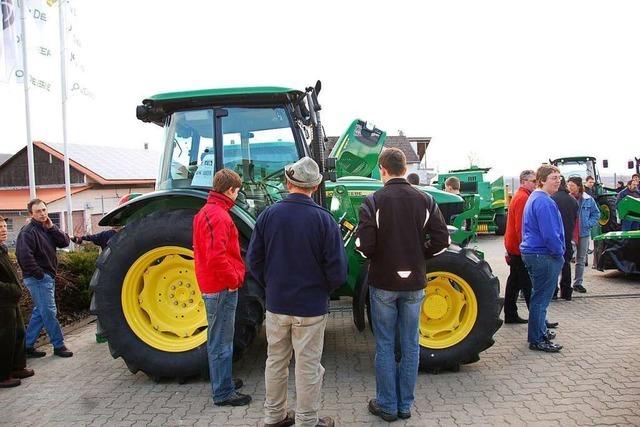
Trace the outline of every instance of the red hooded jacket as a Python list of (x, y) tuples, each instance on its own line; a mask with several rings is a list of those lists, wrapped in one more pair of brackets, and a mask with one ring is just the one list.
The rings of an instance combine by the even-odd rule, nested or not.
[(227, 289), (232, 290), (241, 287), (244, 281), (245, 269), (240, 250), (238, 231), (228, 211), (234, 206), (234, 201), (222, 194), (211, 191), (206, 204), (193, 219), (193, 235), (194, 257), (196, 275), (201, 293), (216, 293)]
[(504, 244), (508, 254), (521, 256), (520, 248), (520, 244), (522, 240), (522, 228), (524, 209), (527, 201), (531, 193), (523, 187), (520, 187), (515, 194), (508, 206), (507, 224), (504, 239)]

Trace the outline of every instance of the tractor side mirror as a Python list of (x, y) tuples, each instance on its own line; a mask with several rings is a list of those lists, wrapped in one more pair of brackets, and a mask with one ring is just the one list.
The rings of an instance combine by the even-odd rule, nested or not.
[(608, 160), (606, 159), (605, 158), (602, 162), (603, 168), (608, 168)]
[(634, 167), (634, 162), (633, 160), (629, 160), (627, 164), (628, 169), (633, 169)]

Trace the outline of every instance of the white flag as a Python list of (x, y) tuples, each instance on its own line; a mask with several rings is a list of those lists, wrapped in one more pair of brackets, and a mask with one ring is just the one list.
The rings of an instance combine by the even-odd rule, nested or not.
[(2, 54), (0, 60), (4, 74), (0, 75), (0, 80), (7, 82), (16, 82), (21, 83), (24, 76), (21, 37), (21, 32), (20, 13), (19, 8), (23, 0), (0, 0), (2, 20)]

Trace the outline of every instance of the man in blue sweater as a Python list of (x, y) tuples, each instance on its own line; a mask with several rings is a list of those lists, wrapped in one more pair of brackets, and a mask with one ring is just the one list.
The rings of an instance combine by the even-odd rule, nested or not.
[(554, 166), (545, 164), (539, 167), (535, 175), (538, 187), (530, 196), (525, 206), (523, 221), (523, 237), (520, 246), (522, 257), (532, 281), (532, 292), (529, 309), (528, 340), (530, 349), (545, 352), (559, 352), (563, 347), (550, 341), (555, 338), (555, 334), (547, 330), (546, 319), (547, 309), (557, 285), (557, 281), (564, 262), (565, 242), (562, 218), (557, 205), (550, 196), (557, 192), (561, 182), (560, 170)]
[[(285, 172), (289, 194), (284, 200), (268, 208), (258, 217), (246, 256), (246, 264), (251, 275), (266, 288), (266, 332), (268, 344), (268, 356), (265, 369), (265, 426), (312, 426), (333, 426), (335, 422), (329, 417), (318, 418), (318, 413), (324, 369), (320, 363), (323, 348), (330, 294), (346, 281), (347, 263), (343, 242), (339, 229), (331, 214), (311, 199), (322, 179), (318, 166), (311, 158), (305, 157), (286, 167)], [(296, 411), (287, 411), (287, 388), (289, 362), (295, 349)]]

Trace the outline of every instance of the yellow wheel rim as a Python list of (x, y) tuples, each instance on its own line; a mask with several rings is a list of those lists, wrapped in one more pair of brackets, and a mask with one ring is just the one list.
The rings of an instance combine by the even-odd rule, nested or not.
[(427, 274), (427, 284), (425, 296), (422, 303), (419, 328), (420, 336), (419, 341), (421, 346), (434, 349), (441, 349), (450, 347), (464, 340), (470, 332), (476, 322), (478, 311), (478, 306), (476, 296), (468, 282), (456, 275), (448, 272), (435, 272)]
[(125, 318), (135, 335), (151, 347), (168, 352), (181, 352), (193, 349), (206, 342), (207, 317), (205, 307), (199, 289), (195, 275), (193, 256), (193, 251), (179, 246), (164, 246), (150, 250), (138, 258), (129, 269), (125, 277), (122, 289), (121, 300)]
[(600, 208), (601, 214), (599, 220), (599, 225), (603, 226), (607, 224), (609, 222), (611, 215), (611, 211), (608, 205), (604, 204), (600, 206)]

